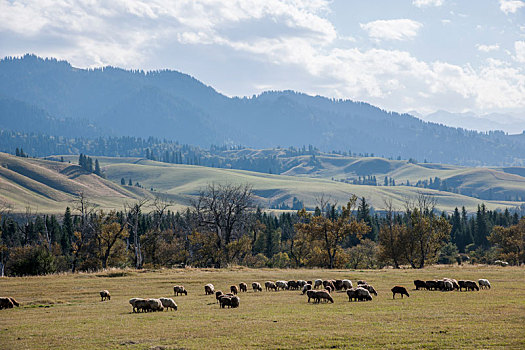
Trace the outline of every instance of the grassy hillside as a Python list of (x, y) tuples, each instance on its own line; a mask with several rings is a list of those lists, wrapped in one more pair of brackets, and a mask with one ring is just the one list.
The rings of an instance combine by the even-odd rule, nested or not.
[[(442, 267), (435, 266), (419, 270), (355, 270), (199, 269), (136, 270), (110, 271), (93, 274), (70, 274), (0, 279), (1, 296), (12, 296), (22, 304), (19, 308), (0, 310), (0, 343), (4, 349), (198, 349), (345, 349), (349, 348), (372, 349), (523, 349), (525, 342), (524, 304), (525, 290), (524, 269), (520, 267), (507, 268), (482, 266)], [(240, 307), (235, 309), (220, 309), (213, 296), (204, 295), (204, 284), (213, 283), (218, 290), (227, 291), (232, 284), (257, 281), (301, 279), (312, 280), (317, 278), (338, 279), (365, 280), (374, 286), (378, 293), (371, 302), (349, 302), (345, 292), (333, 292), (334, 303), (312, 304), (299, 291), (253, 292), (240, 293)], [(414, 291), (413, 279), (427, 280), (444, 277), (477, 280), (481, 278), (490, 279), (492, 289), (470, 292)], [(133, 313), (128, 300), (134, 297), (172, 297), (178, 305), (178, 311)], [(405, 285), (411, 297), (392, 299), (391, 288), (395, 285)], [(186, 286), (189, 295), (173, 297), (173, 285)], [(110, 301), (100, 302), (99, 291), (107, 288), (112, 296)]]
[[(247, 183), (252, 185), (259, 201), (266, 206), (283, 202), (290, 202), (294, 196), (301, 200), (308, 207), (316, 207), (316, 197), (324, 193), (330, 196), (341, 204), (345, 203), (352, 194), (367, 198), (376, 209), (384, 209), (384, 201), (390, 199), (397, 208), (402, 208), (406, 198), (415, 196), (420, 192), (435, 195), (438, 201), (439, 209), (450, 210), (464, 205), (468, 210), (474, 210), (481, 201), (477, 199), (452, 193), (402, 186), (389, 187), (352, 185), (326, 179), (267, 174), (238, 170), (213, 168), (197, 166), (169, 164), (134, 158), (120, 158), (121, 163), (115, 162), (115, 158), (98, 158), (108, 178), (116, 182), (125, 177), (126, 183), (131, 178), (133, 183), (138, 182), (146, 188), (152, 188), (157, 192), (167, 193), (182, 200), (181, 204), (187, 204), (189, 199), (196, 194), (210, 182), (230, 182), (243, 184)], [(484, 201), (489, 208), (515, 207), (519, 203), (496, 201)]]
[(121, 207), (125, 201), (131, 202), (144, 196), (152, 196), (146, 191), (135, 188), (125, 188), (110, 181), (89, 173), (76, 165), (45, 160), (17, 157), (0, 152), (0, 199), (12, 207), (13, 212), (24, 212), (27, 206), (34, 212), (45, 213), (63, 213), (66, 206), (72, 206), (81, 191), (93, 203), (107, 209)]
[[(169, 164), (138, 158), (97, 157), (108, 180), (86, 172), (74, 164), (77, 156), (67, 156), (64, 163), (48, 160), (15, 157), (0, 152), (0, 196), (13, 207), (14, 212), (24, 212), (28, 205), (35, 211), (46, 213), (62, 213), (67, 205), (71, 206), (79, 192), (83, 192), (90, 200), (103, 208), (122, 208), (123, 203), (130, 202), (142, 197), (151, 198), (157, 195), (164, 196), (175, 203), (174, 209), (182, 209), (208, 184), (229, 182), (252, 185), (258, 202), (264, 207), (286, 203), (291, 204), (293, 197), (296, 197), (311, 209), (317, 205), (316, 199), (322, 194), (328, 195), (340, 204), (344, 204), (352, 194), (366, 198), (375, 209), (383, 210), (385, 200), (391, 200), (396, 208), (402, 209), (407, 198), (414, 197), (419, 193), (433, 194), (438, 200), (437, 206), (441, 210), (451, 211), (456, 207), (464, 206), (470, 211), (474, 211), (481, 200), (463, 195), (447, 192), (403, 186), (373, 186), (353, 185), (323, 178), (315, 178), (300, 176), (274, 175), (240, 170)], [(488, 175), (486, 181), (497, 178), (494, 174), (506, 181), (521, 177), (485, 169)], [(518, 206), (519, 202), (485, 201), (489, 209)], [(476, 183), (476, 177), (466, 172), (464, 181), (472, 186), (483, 186)], [(393, 172), (411, 168), (406, 165), (398, 166), (400, 161), (392, 161)], [(119, 186), (122, 178), (128, 183), (131, 178), (133, 184), (139, 183), (141, 188), (134, 186)], [(516, 181), (515, 190), (520, 191), (521, 182)], [(455, 171), (461, 174), (458, 169), (440, 171)], [(414, 168), (419, 166), (410, 164)], [(361, 168), (367, 165), (362, 163)]]

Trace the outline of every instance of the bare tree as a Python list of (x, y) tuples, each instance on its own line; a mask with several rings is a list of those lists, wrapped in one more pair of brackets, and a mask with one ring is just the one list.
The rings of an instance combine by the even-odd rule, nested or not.
[(143, 265), (144, 260), (141, 245), (139, 234), (139, 221), (141, 213), (142, 207), (148, 203), (148, 199), (141, 199), (131, 205), (126, 203), (124, 206), (124, 211), (128, 226), (131, 233), (133, 237), (133, 244), (135, 256), (135, 266), (137, 269), (141, 269)]
[(90, 236), (93, 232), (93, 224), (90, 218), (95, 212), (97, 206), (89, 201), (84, 193), (80, 192), (73, 208), (77, 211), (80, 218), (80, 225), (74, 233), (71, 244), (73, 249), (72, 272), (75, 272), (79, 261), (80, 256), (85, 245), (90, 238)]
[[(214, 233), (216, 240), (216, 247), (225, 254), (222, 254), (227, 261), (228, 254), (227, 246), (235, 237), (234, 235), (241, 232), (240, 228), (244, 228), (248, 222), (248, 214), (253, 208), (253, 194), (251, 185), (215, 184), (209, 184), (205, 190), (200, 191), (198, 199), (192, 202), (193, 208), (196, 215), (199, 226), (205, 228)], [(220, 261), (215, 261), (216, 265), (220, 266)]]

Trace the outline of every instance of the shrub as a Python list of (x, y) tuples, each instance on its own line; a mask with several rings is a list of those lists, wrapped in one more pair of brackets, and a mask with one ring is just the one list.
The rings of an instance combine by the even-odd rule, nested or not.
[(41, 275), (56, 272), (54, 257), (44, 246), (25, 246), (23, 247), (16, 247), (11, 249), (9, 262), (6, 268), (8, 275), (18, 276), (35, 275)]

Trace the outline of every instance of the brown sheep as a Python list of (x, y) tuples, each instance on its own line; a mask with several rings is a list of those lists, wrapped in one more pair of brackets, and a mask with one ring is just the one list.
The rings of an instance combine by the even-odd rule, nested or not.
[(335, 288), (334, 281), (332, 280), (325, 280), (327, 281), (323, 281), (323, 285), (325, 288), (330, 287), (332, 291), (336, 289)]
[(208, 284), (204, 286), (205, 292), (206, 295), (210, 295), (214, 294), (215, 291), (214, 288), (213, 284)]
[(334, 303), (334, 301), (330, 293), (326, 290), (321, 290), (319, 291), (315, 291), (317, 299), (318, 304), (319, 303), (321, 299), (328, 301), (329, 301), (332, 303)]
[(13, 302), (12, 302), (11, 298), (7, 297), (4, 297), (0, 298), (0, 310), (2, 309), (13, 308), (14, 306)]
[(337, 281), (336, 279), (334, 285), (336, 289), (337, 291), (338, 289), (338, 291), (343, 289), (344, 287), (343, 280), (339, 279)]
[(102, 290), (104, 291), (100, 291), (101, 301), (108, 300), (112, 299), (111, 298), (110, 294), (108, 290)]
[(428, 280), (427, 282), (426, 280), (427, 289), (430, 290), (437, 290), (438, 288), (438, 286), (437, 281), (433, 280)]
[(470, 290), (475, 291), (473, 290), (479, 291), (479, 288), (475, 281), (472, 281), (469, 280), (465, 281), (465, 288), (468, 290), (466, 291)]
[(236, 285), (232, 285), (230, 288), (230, 292), (235, 295), (238, 294), (238, 289)]
[(295, 290), (299, 289), (299, 285), (297, 281), (293, 280), (291, 280), (287, 282), (289, 289), (294, 290)]
[(220, 306), (221, 308), (225, 308), (225, 306), (231, 307), (231, 302), (232, 296), (222, 295), (219, 299)]
[(233, 296), (231, 299), (230, 304), (231, 308), (235, 308), (239, 307), (240, 302), (240, 298), (237, 296)]
[(247, 284), (243, 282), (242, 281), (239, 285), (239, 290), (242, 292), (247, 292), (247, 288), (248, 288)]
[(310, 302), (310, 299), (314, 299), (314, 302), (318, 300), (316, 292), (318, 291), (312, 290), (308, 290), (306, 293), (308, 297), (308, 302)]
[(354, 300), (357, 301), (359, 296), (357, 292), (357, 289), (353, 288), (351, 288), (346, 291), (346, 292), (349, 298), (349, 302), (350, 301)]
[(403, 299), (403, 295), (407, 295), (407, 297), (409, 297), (409, 293), (407, 291), (405, 287), (401, 286), (394, 286), (391, 290), (393, 294), (393, 299), (395, 299), (395, 295), (400, 293)]
[(174, 292), (175, 296), (178, 296), (179, 294), (183, 295), (182, 294), (186, 295), (188, 294), (184, 286), (180, 285), (178, 286), (174, 286)]
[(273, 282), (272, 282), (269, 281), (265, 283), (266, 290), (272, 290), (277, 291), (277, 285)]
[(414, 280), (414, 283), (416, 290), (423, 289), (428, 289), (427, 286), (426, 282), (422, 280)]

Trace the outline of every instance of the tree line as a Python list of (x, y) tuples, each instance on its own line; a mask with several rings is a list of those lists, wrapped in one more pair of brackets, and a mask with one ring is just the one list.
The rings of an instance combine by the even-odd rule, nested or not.
[(304, 209), (276, 214), (263, 211), (255, 205), (251, 187), (247, 185), (210, 184), (198, 194), (190, 207), (183, 211), (170, 211), (171, 203), (159, 198), (153, 201), (142, 200), (124, 206), (122, 210), (105, 212), (96, 208), (81, 193), (74, 206), (67, 208), (61, 218), (54, 215), (35, 215), (29, 208), (24, 215), (10, 214), (4, 206), (0, 230), (0, 273), (10, 275), (29, 275), (68, 271), (93, 271), (110, 267), (124, 267), (145, 268), (165, 266), (225, 267), (231, 265), (241, 265), (253, 267), (281, 267), (378, 268), (389, 265), (398, 268), (404, 265), (419, 268), (435, 263), (461, 263), (467, 259), (473, 262), (490, 263), (500, 258), (512, 264), (524, 264), (525, 219), (509, 212), (489, 211), (482, 204), (474, 215), (469, 215), (464, 208), (460, 212), (457, 208), (451, 215), (435, 212), (435, 198), (422, 195), (406, 201), (404, 209), (398, 210), (386, 202), (386, 211), (381, 214), (374, 212), (365, 199), (353, 196), (341, 206), (322, 195), (314, 212), (309, 212)]

